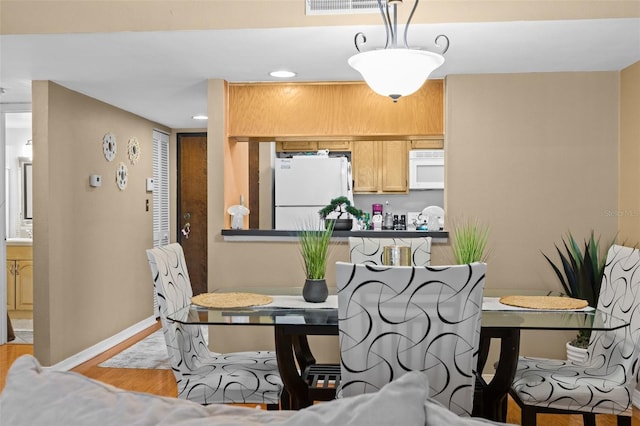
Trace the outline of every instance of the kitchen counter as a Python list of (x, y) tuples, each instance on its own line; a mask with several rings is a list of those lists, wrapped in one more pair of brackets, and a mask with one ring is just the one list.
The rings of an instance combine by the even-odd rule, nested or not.
[[(435, 232), (423, 231), (397, 231), (389, 230), (377, 231), (367, 230), (365, 231), (334, 231), (332, 240), (339, 241), (346, 241), (348, 237), (383, 238), (407, 238), (432, 237), (433, 243), (445, 243), (448, 241), (449, 231), (439, 231)], [(225, 241), (265, 241), (284, 242), (289, 241), (298, 242), (297, 231), (293, 230), (264, 230), (252, 229), (246, 230), (224, 229), (220, 231)]]

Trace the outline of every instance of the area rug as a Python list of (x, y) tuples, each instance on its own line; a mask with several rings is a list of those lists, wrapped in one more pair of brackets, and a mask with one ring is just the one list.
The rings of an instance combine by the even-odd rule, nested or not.
[[(98, 365), (99, 367), (116, 368), (149, 369), (171, 369), (163, 333), (162, 330), (158, 330), (139, 342)], [(203, 326), (203, 337), (208, 342), (208, 328)]]
[(162, 330), (158, 330), (139, 342), (98, 365), (99, 367), (118, 368), (149, 369), (170, 369), (170, 367), (167, 350)]

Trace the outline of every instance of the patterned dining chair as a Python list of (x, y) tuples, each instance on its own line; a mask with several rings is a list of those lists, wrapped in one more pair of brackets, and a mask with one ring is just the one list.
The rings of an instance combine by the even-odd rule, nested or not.
[(160, 313), (160, 318), (171, 366), (178, 385), (178, 397), (203, 404), (224, 403), (254, 403), (267, 404), (268, 409), (277, 409), (283, 386), (278, 371), (275, 353), (266, 351), (244, 352), (221, 354), (210, 352), (200, 325), (186, 325), (171, 321), (167, 318), (169, 314), (191, 304), (192, 290), (183, 251), (178, 243), (168, 245), (147, 250), (147, 254)]
[(411, 248), (411, 262), (413, 266), (430, 266), (432, 237), (408, 238), (375, 238), (349, 237), (350, 263), (357, 263), (377, 265), (382, 265), (384, 246), (396, 245), (407, 246)]
[(428, 378), (431, 396), (456, 414), (468, 416), (472, 413), (481, 325), (482, 301), (486, 267), (485, 263), (432, 267), (380, 266), (337, 262), (338, 315), (342, 381), (339, 392), (342, 397), (377, 391), (385, 384), (412, 370), (424, 371)]
[(510, 394), (522, 409), (522, 425), (529, 426), (536, 425), (536, 413), (583, 414), (585, 425), (595, 425), (595, 414), (617, 414), (618, 425), (631, 425), (632, 405), (632, 396), (637, 384), (638, 358), (640, 351), (640, 250), (614, 245), (608, 251), (597, 308), (611, 317), (621, 319), (631, 325), (612, 331), (593, 331), (590, 338), (586, 363), (579, 365), (569, 361), (537, 358), (520, 357)]

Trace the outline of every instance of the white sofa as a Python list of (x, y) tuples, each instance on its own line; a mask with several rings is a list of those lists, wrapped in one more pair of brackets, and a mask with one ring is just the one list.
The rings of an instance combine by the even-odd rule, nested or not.
[(194, 402), (122, 390), (88, 378), (77, 373), (55, 371), (41, 366), (33, 356), (25, 355), (16, 360), (9, 371), (5, 388), (0, 396), (0, 425), (25, 426), (45, 425), (49, 426), (130, 425), (176, 425), (185, 426), (206, 425), (245, 426), (269, 424), (282, 426), (299, 425), (309, 426), (316, 425), (394, 425), (409, 426), (413, 425), (482, 426), (490, 423), (479, 419), (458, 417), (427, 397), (428, 385), (425, 374), (418, 372), (410, 372), (383, 387), (379, 392), (320, 403), (299, 411), (268, 411), (250, 408), (221, 405), (202, 406)]

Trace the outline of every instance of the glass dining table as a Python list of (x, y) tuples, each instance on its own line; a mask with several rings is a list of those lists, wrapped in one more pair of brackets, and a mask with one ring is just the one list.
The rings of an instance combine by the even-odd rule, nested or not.
[[(169, 315), (169, 319), (184, 324), (217, 325), (270, 326), (274, 328), (276, 355), (279, 369), (287, 395), (286, 408), (297, 409), (313, 404), (305, 390), (307, 385), (299, 375), (306, 366), (316, 363), (306, 339), (310, 335), (338, 335), (337, 297), (334, 289), (330, 289), (330, 294), (326, 302), (321, 304), (305, 303), (301, 296), (301, 287), (270, 288), (266, 287), (244, 287), (215, 290), (219, 292), (246, 292), (272, 295), (275, 299), (281, 296), (294, 303), (275, 303), (267, 305), (238, 308), (212, 309), (192, 304)], [(520, 342), (520, 331), (525, 330), (614, 330), (628, 325), (624, 321), (594, 309), (572, 311), (564, 310), (546, 311), (511, 308), (504, 309), (495, 307), (496, 303), (483, 303), (482, 322), (473, 415), (500, 422), (506, 421), (507, 395), (516, 371)], [(495, 372), (489, 382), (484, 380), (482, 374), (485, 368), (492, 338), (500, 341), (499, 359), (495, 365)], [(485, 301), (509, 294), (549, 295), (553, 293), (536, 290), (484, 289)]]

